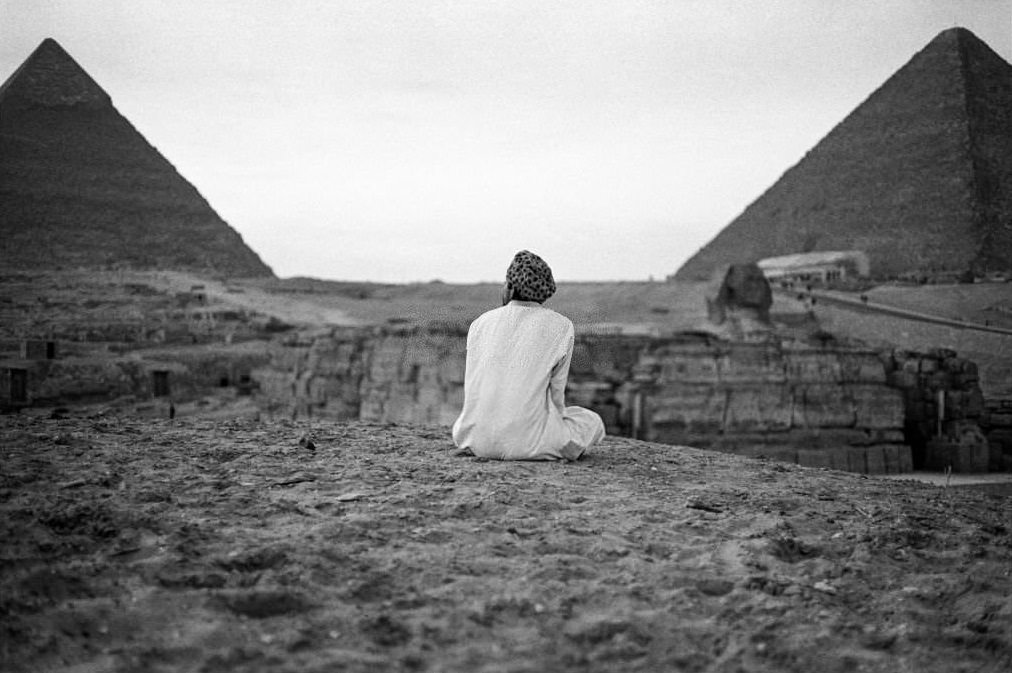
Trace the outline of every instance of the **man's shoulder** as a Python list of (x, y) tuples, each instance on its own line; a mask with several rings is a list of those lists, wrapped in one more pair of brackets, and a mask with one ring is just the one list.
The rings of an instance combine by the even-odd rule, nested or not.
[[(572, 321), (567, 317), (549, 308), (540, 306), (533, 315), (529, 314), (527, 319), (533, 319), (542, 323), (551, 325), (553, 329), (559, 332), (572, 332), (574, 328)], [(473, 320), (470, 326), (471, 332), (487, 324), (494, 324), (504, 320), (515, 320), (516, 314), (510, 311), (510, 305), (490, 309)]]
[(469, 333), (481, 328), (484, 324), (497, 321), (502, 315), (505, 307), (499, 307), (485, 312), (480, 315), (472, 321), (469, 327)]
[(561, 331), (573, 331), (574, 327), (573, 323), (568, 317), (549, 308), (544, 308), (545, 316), (545, 320), (548, 321)]
[(473, 325), (495, 319), (503, 314), (505, 307), (499, 307), (486, 311), (473, 320), (471, 324)]

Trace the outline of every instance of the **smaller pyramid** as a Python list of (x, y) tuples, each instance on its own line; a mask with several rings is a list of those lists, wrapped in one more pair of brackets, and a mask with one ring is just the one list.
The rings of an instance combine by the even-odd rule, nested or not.
[(5, 267), (43, 269), (47, 268), (124, 266), (209, 271), (235, 277), (273, 275), (270, 269), (243, 241), (240, 235), (221, 219), (196, 189), (115, 109), (109, 96), (54, 39), (46, 39), (0, 87), (0, 257)]
[(967, 29), (953, 28), (939, 34), (862, 103), (760, 197), (678, 270), (675, 280), (704, 280), (729, 264), (805, 252), (861, 250), (870, 256), (871, 276), (884, 279), (913, 275), (954, 275), (967, 272), (1012, 271), (1012, 67)]

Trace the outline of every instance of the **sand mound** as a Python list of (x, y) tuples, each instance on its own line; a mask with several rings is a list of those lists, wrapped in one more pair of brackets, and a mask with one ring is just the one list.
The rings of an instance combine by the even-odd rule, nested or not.
[(0, 420), (0, 540), (0, 667), (5, 670), (174, 671), (486, 670), (891, 671), (1005, 670), (1012, 657), (1012, 523), (1008, 498), (762, 461), (613, 438), (578, 464), (498, 463), (458, 455), (444, 429), (377, 425), (183, 421), (146, 422), (98, 417), (50, 420), (8, 416)]

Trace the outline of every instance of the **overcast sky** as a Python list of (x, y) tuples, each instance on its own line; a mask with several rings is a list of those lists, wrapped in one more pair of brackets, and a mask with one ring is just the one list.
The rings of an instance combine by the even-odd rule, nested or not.
[(937, 33), (953, 26), (966, 27), (1012, 62), (1012, 3), (1007, 0), (531, 0), (450, 1), (0, 0), (0, 82), (46, 37), (54, 37), (111, 96), (116, 107), (205, 197), (279, 275), (394, 282), (501, 280), (513, 252), (525, 247), (541, 254), (562, 280), (663, 279), (706, 243)]

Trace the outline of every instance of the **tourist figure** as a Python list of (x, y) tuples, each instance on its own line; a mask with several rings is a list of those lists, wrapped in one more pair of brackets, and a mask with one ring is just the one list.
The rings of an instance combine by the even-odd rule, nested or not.
[(539, 460), (576, 459), (604, 437), (605, 429), (600, 416), (591, 410), (565, 405), (564, 394), (574, 347), (574, 325), (569, 319), (541, 304), (557, 290), (550, 267), (536, 254), (523, 250), (516, 254), (508, 268), (502, 295), (503, 306), (483, 314), (472, 323), (468, 330), (463, 408), (452, 429), (453, 440), (459, 448), (468, 449), (477, 456), (498, 459)]

